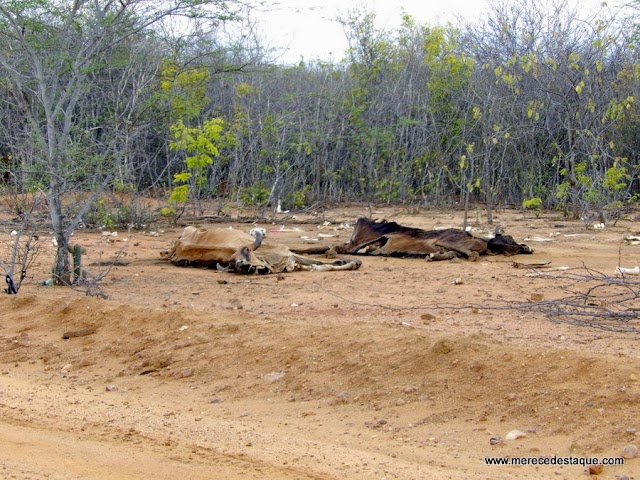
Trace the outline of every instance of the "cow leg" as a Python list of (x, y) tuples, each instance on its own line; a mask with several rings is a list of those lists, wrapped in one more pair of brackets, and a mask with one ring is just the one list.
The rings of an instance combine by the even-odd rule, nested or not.
[(428, 260), (433, 261), (437, 261), (450, 260), (454, 258), (458, 258), (459, 254), (457, 252), (450, 250), (446, 250), (448, 251), (439, 252), (430, 254), (427, 258)]
[(360, 248), (356, 253), (360, 255), (388, 255), (387, 251), (384, 249), (387, 243), (388, 242), (376, 241)]
[(362, 263), (360, 260), (341, 260), (328, 264), (316, 264), (310, 266), (310, 270), (315, 271), (323, 272), (330, 271), (342, 271), (355, 270), (359, 269)]
[(309, 271), (335, 271), (356, 270), (361, 266), (362, 262), (356, 259), (339, 259), (332, 262), (324, 261), (309, 257), (293, 254), (293, 257), (295, 261), (296, 270)]
[(455, 242), (451, 242), (444, 240), (437, 240), (435, 245), (447, 250), (459, 253), (463, 255), (472, 261), (476, 261), (479, 257), (480, 254), (476, 251), (469, 250), (461, 246)]
[(331, 250), (337, 251), (339, 247), (334, 249), (334, 247), (328, 246), (314, 246), (316, 247), (300, 248), (290, 248), (290, 251), (295, 254), (306, 255), (318, 255), (327, 254)]

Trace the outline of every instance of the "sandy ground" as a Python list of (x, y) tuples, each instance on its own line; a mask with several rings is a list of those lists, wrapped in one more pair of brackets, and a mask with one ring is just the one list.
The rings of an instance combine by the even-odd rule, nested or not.
[[(631, 268), (640, 263), (640, 247), (620, 242), (625, 231), (635, 231), (636, 224), (628, 218), (606, 229), (586, 229), (584, 224), (549, 214), (536, 218), (513, 211), (496, 215), (509, 234), (537, 249), (533, 256), (484, 257), (478, 262), (428, 262), (417, 259), (362, 258), (364, 267), (354, 272), (298, 272), (284, 276), (247, 277), (204, 269), (175, 267), (160, 260), (159, 251), (177, 238), (182, 228), (154, 226), (154, 230), (106, 236), (99, 232), (78, 232), (73, 240), (86, 248), (85, 262), (92, 275), (107, 273), (98, 286), (107, 297), (86, 296), (84, 290), (42, 286), (54, 258), (49, 232), (40, 232), (40, 251), (18, 296), (0, 295), (0, 478), (15, 479), (436, 479), (588, 478), (580, 465), (487, 465), (485, 458), (540, 457), (583, 460), (621, 457), (624, 446), (640, 445), (640, 333), (611, 331), (582, 324), (589, 318), (546, 316), (536, 311), (538, 305), (559, 304), (592, 291), (587, 303), (618, 306), (617, 288), (638, 294), (638, 283), (603, 289), (618, 264)], [(257, 224), (268, 229), (268, 239), (302, 247), (309, 236), (332, 244), (346, 241), (358, 216), (369, 214), (365, 208), (350, 207), (298, 218), (296, 222)], [(380, 209), (373, 216), (424, 228), (461, 224), (462, 213)], [(605, 465), (598, 479), (640, 479), (640, 458), (631, 458), (616, 466)], [(592, 320), (597, 326), (640, 329), (640, 320), (614, 321), (605, 317)], [(0, 259), (8, 258), (10, 223), (0, 224)], [(512, 262), (543, 263), (573, 270), (514, 268)], [(63, 340), (63, 333), (88, 328), (95, 332)], [(230, 222), (214, 226), (249, 229), (254, 225)], [(506, 440), (512, 430), (522, 431), (524, 437)], [(625, 299), (623, 308), (637, 308), (640, 303)], [(106, 265), (120, 255), (119, 263), (108, 271)], [(479, 223), (479, 234), (490, 228)]]

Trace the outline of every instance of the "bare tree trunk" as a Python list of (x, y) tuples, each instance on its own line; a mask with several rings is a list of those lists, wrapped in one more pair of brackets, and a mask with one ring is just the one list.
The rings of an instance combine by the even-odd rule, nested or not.
[(71, 275), (71, 270), (69, 258), (67, 239), (62, 235), (56, 235), (57, 244), (55, 263), (54, 262), (53, 280), (55, 285), (67, 286), (72, 284)]
[(467, 230), (468, 220), (468, 213), (469, 199), (470, 193), (468, 188), (465, 189), (464, 198), (464, 212), (462, 229), (465, 231)]
[(493, 225), (493, 207), (494, 209), (493, 200), (493, 193), (490, 187), (487, 189), (486, 198), (486, 205), (487, 221), (488, 225)]
[(52, 273), (54, 284), (59, 285), (71, 285), (71, 273), (68, 252), (68, 239), (66, 234), (63, 216), (63, 209), (61, 199), (61, 193), (58, 181), (52, 181), (48, 197), (48, 202), (55, 240), (57, 244), (56, 255)]

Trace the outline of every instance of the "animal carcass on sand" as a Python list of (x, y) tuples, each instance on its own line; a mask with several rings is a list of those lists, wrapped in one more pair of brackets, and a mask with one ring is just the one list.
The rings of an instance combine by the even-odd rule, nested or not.
[(293, 253), (286, 245), (262, 243), (263, 233), (257, 230), (255, 237), (239, 230), (229, 229), (211, 229), (188, 226), (168, 250), (161, 252), (161, 256), (176, 265), (183, 266), (222, 267), (240, 273), (251, 274), (255, 273), (262, 274), (290, 272), (298, 270), (328, 271), (355, 270), (361, 266), (361, 261), (356, 259), (339, 259), (332, 261), (320, 260)]
[(505, 235), (498, 229), (494, 238), (486, 239), (475, 237), (465, 231), (451, 228), (442, 230), (425, 230), (400, 225), (395, 222), (379, 221), (373, 221), (366, 218), (359, 218), (349, 241), (345, 244), (332, 247), (316, 247), (294, 251), (299, 253), (316, 254), (325, 253), (331, 249), (340, 254), (360, 254), (405, 257), (428, 257), (433, 260), (443, 260), (461, 256), (474, 260), (481, 255), (503, 254), (508, 255), (533, 253), (532, 249), (526, 245), (517, 243), (511, 236)]

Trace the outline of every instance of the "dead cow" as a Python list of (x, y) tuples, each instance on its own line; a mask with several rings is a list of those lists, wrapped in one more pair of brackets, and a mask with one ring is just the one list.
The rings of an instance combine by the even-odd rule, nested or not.
[(168, 250), (161, 252), (162, 257), (179, 266), (197, 266), (213, 268), (227, 268), (231, 271), (247, 274), (265, 274), (289, 272), (300, 270), (327, 271), (356, 270), (361, 266), (361, 261), (356, 259), (339, 259), (332, 261), (324, 261), (293, 253), (287, 246), (279, 244), (262, 244), (264, 233), (258, 229), (253, 236), (239, 230), (229, 229), (211, 229), (188, 226), (184, 230), (181, 236)]
[(295, 251), (308, 254), (320, 254), (332, 250), (339, 254), (359, 254), (404, 257), (427, 257), (433, 260), (443, 260), (461, 256), (473, 260), (477, 259), (481, 255), (501, 254), (508, 255), (533, 253), (532, 249), (526, 245), (517, 243), (511, 236), (505, 235), (498, 229), (494, 238), (486, 239), (475, 237), (461, 229), (427, 230), (403, 226), (395, 222), (379, 221), (373, 221), (366, 218), (359, 218), (349, 241), (345, 244), (332, 247), (317, 247)]

